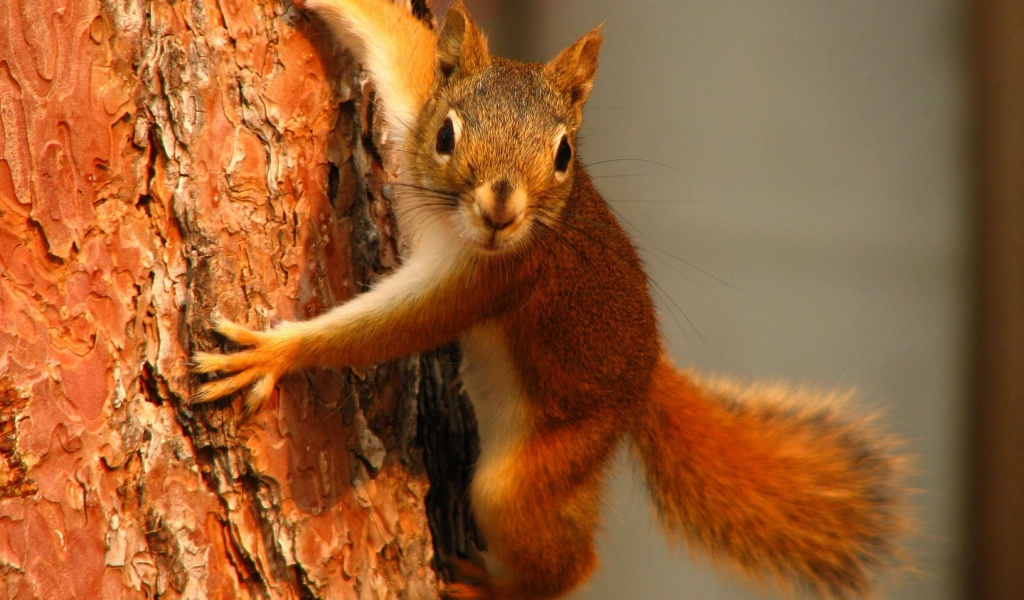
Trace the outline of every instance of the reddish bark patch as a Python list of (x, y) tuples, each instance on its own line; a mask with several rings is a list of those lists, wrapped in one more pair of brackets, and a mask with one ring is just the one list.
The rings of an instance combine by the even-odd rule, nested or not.
[(8, 376), (0, 376), (0, 498), (23, 498), (34, 494), (37, 488), (28, 476), (28, 468), (18, 446), (17, 428), (19, 419), (23, 415), (29, 400), (29, 395), (15, 386)]

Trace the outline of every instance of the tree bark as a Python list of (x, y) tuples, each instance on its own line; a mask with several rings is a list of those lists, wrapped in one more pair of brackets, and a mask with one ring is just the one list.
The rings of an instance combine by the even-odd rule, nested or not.
[[(395, 161), (372, 116), (372, 93), (348, 54), (336, 49), (320, 25), (280, 0), (16, 0), (0, 5), (0, 438), (0, 598), (436, 598), (435, 557), (465, 552), (474, 542), (463, 493), (476, 444), (471, 409), (454, 388), (455, 366), (450, 350), (364, 369), (319, 369), (283, 379), (275, 398), (261, 414), (243, 419), (239, 400), (197, 407), (186, 403), (197, 381), (186, 366), (191, 352), (219, 347), (207, 326), (212, 314), (263, 328), (276, 319), (306, 319), (360, 292), (395, 265), (399, 248), (384, 191)], [(429, 19), (424, 0), (414, 0), (412, 9)]]

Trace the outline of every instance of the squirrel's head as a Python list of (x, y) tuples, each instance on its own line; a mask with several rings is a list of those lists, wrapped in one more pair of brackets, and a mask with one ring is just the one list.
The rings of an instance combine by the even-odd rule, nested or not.
[(489, 55), (486, 39), (459, 1), (450, 9), (438, 37), (435, 92), (422, 110), (405, 147), (412, 157), (412, 189), (408, 195), (420, 199), (421, 211), (432, 215), (442, 211), (460, 239), (485, 252), (504, 252), (517, 247), (543, 228), (553, 228), (563, 213), (578, 171), (582, 168), (576, 157), (577, 132), (581, 124), (584, 104), (592, 88), (601, 41), (600, 27), (593, 29), (546, 64), (516, 62)]

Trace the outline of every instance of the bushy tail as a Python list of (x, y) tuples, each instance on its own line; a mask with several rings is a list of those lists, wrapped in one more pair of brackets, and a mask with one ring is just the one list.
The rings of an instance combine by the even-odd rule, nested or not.
[(633, 433), (634, 447), (641, 458), (659, 515), (670, 535), (684, 539), (695, 549), (706, 549), (716, 561), (732, 565), (759, 581), (771, 577), (783, 583), (794, 582), (827, 597), (844, 598), (866, 595), (870, 587), (869, 572), (875, 567), (896, 563), (893, 538), (904, 529), (894, 478), (902, 470), (901, 459), (889, 454), (891, 444), (873, 437), (867, 422), (843, 422), (834, 412), (840, 398), (816, 397), (769, 387), (744, 389), (725, 383), (704, 384), (679, 371), (664, 356), (656, 369), (649, 402)]
[(378, 93), (376, 101), (384, 107), (383, 116), (389, 126), (390, 134), (400, 139), (405, 138), (415, 123), (421, 109), (428, 100), (434, 80), (436, 36), (427, 25), (415, 17), (404, 7), (385, 0), (292, 0), (297, 8), (317, 13), (340, 43), (352, 51), (357, 59), (369, 73)]

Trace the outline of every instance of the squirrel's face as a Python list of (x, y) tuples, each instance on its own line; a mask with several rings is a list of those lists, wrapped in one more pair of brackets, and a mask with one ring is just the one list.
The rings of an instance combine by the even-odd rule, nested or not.
[(490, 66), (474, 75), (451, 82), (424, 109), (414, 142), (414, 175), (424, 199), (442, 208), (459, 239), (485, 252), (502, 252), (519, 247), (545, 227), (555, 227), (569, 196), (576, 170), (580, 168), (574, 154), (577, 123), (572, 117), (569, 103), (543, 74), (540, 65), (527, 65), (496, 59)]
[(434, 95), (423, 108), (405, 146), (410, 172), (405, 175), (410, 189), (403, 196), (412, 200), (405, 213), (417, 215), (420, 221), (450, 225), (455, 236), (483, 253), (501, 253), (518, 249), (542, 232), (556, 230), (567, 204), (578, 169), (582, 168), (575, 155), (577, 132), (582, 120), (582, 108), (591, 88), (601, 39), (598, 30), (593, 30), (546, 64), (516, 62), (489, 56), (485, 39), (460, 6), (450, 11), (438, 39), (438, 65)]

